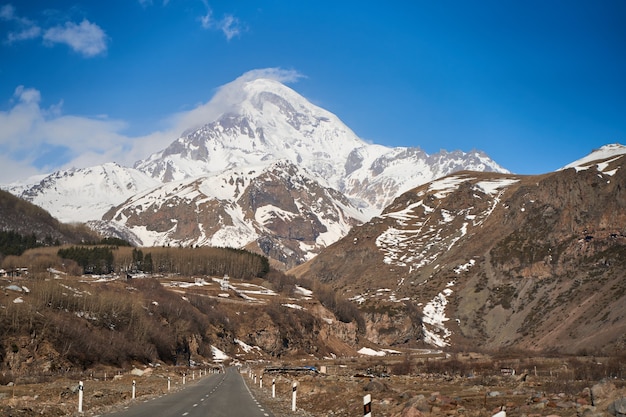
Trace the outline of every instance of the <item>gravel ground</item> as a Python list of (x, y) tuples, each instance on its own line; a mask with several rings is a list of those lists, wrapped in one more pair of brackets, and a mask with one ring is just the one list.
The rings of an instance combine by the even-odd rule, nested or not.
[[(570, 393), (545, 391), (550, 381), (540, 378), (496, 377), (484, 378), (452, 377), (444, 375), (426, 375), (375, 377), (359, 375), (352, 370), (337, 367), (328, 374), (265, 374), (263, 388), (246, 371), (242, 375), (254, 397), (276, 417), (346, 417), (363, 415), (363, 395), (370, 394), (372, 398), (372, 413), (376, 416), (398, 417), (415, 416), (450, 416), (481, 417), (493, 415), (501, 405), (506, 405), (508, 417), (535, 417), (548, 416), (571, 417), (591, 414), (605, 417), (608, 404), (615, 399), (626, 396), (626, 389), (623, 381), (597, 383), (599, 387), (591, 396), (592, 384), (579, 387)], [(95, 417), (121, 409), (134, 401), (141, 401), (167, 393), (167, 377), (171, 378), (171, 391), (183, 389), (181, 368), (154, 368), (142, 376), (126, 373), (111, 377), (82, 376), (84, 383), (83, 414), (78, 414), (78, 378), (57, 378), (53, 381), (27, 384), (23, 382), (12, 386), (0, 386), (0, 416), (40, 417), (73, 416)], [(296, 411), (291, 411), (292, 384), (296, 380), (298, 384)], [(188, 385), (196, 383), (200, 377), (198, 372), (193, 379), (190, 371), (186, 370)], [(136, 381), (136, 400), (131, 399), (132, 380)], [(272, 399), (272, 379), (276, 379), (276, 397)], [(259, 366), (251, 372), (260, 375), (264, 368)], [(592, 404), (592, 396), (596, 404)]]

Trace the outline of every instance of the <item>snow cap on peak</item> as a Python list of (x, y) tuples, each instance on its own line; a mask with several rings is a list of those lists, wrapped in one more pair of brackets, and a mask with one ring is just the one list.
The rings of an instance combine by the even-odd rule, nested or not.
[(209, 103), (222, 111), (220, 115), (238, 110), (242, 103), (250, 99), (261, 92), (268, 91), (278, 93), (292, 90), (285, 86), (284, 83), (293, 83), (304, 77), (300, 73), (290, 70), (285, 70), (278, 68), (268, 68), (248, 71), (233, 81), (220, 87), (214, 97)]
[(293, 91), (282, 83), (293, 83), (305, 77), (296, 71), (277, 68), (267, 68), (248, 71), (233, 81), (219, 87), (211, 100), (191, 111), (178, 114), (171, 119), (175, 125), (188, 127), (185, 132), (190, 132), (199, 128), (204, 125), (215, 121), (225, 114), (232, 113), (239, 113), (240, 106), (257, 92), (267, 89), (271, 91)]
[(626, 146), (622, 145), (618, 143), (608, 144), (603, 146), (598, 149), (594, 149), (591, 153), (584, 157), (567, 165), (559, 170), (564, 170), (570, 168), (574, 168), (579, 169), (593, 164), (592, 163), (596, 161), (602, 161), (611, 158), (626, 154)]

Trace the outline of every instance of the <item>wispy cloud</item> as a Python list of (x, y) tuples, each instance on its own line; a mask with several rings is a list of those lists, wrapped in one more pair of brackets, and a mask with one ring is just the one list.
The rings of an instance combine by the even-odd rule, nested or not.
[(233, 81), (218, 88), (214, 96), (207, 102), (197, 105), (191, 110), (170, 115), (154, 125), (162, 126), (161, 130), (155, 130), (142, 136), (130, 136), (123, 133), (130, 126), (126, 121), (112, 119), (106, 116), (63, 115), (63, 102), (47, 107), (41, 107), (42, 96), (39, 90), (22, 86), (17, 87), (9, 101), (11, 105), (7, 111), (0, 110), (0, 164), (4, 169), (0, 170), (0, 184), (5, 184), (35, 175), (49, 173), (58, 169), (81, 168), (97, 165), (107, 162), (116, 162), (125, 166), (130, 166), (167, 146), (185, 131), (213, 121), (223, 114), (233, 110), (246, 97), (245, 83), (261, 78), (267, 78), (286, 83), (294, 83), (304, 77), (298, 71), (276, 68), (267, 68), (248, 71)]
[(110, 118), (106, 116), (63, 115), (63, 102), (47, 107), (41, 107), (41, 93), (37, 89), (18, 86), (10, 100), (11, 106), (7, 111), (0, 111), (0, 166), (5, 167), (0, 172), (0, 184), (6, 184), (33, 176), (46, 174), (59, 169), (82, 168), (101, 164), (107, 162), (116, 162), (122, 165), (131, 166), (137, 161), (165, 147), (175, 139), (186, 128), (181, 124), (187, 120), (166, 120), (164, 129), (151, 132), (143, 136), (128, 136), (123, 133), (128, 126), (127, 122)]
[(17, 15), (16, 12), (15, 7), (10, 4), (0, 6), (0, 19), (5, 21), (12, 22), (17, 26), (17, 31), (12, 31), (7, 34), (6, 42), (10, 44), (19, 41), (37, 38), (41, 35), (41, 29), (34, 21)]
[(28, 18), (18, 15), (14, 6), (10, 4), (0, 6), (0, 19), (14, 24), (15, 30), (8, 32), (5, 42), (11, 44), (21, 41), (32, 39), (42, 38), (45, 44), (51, 45), (58, 44), (66, 44), (74, 51), (86, 57), (91, 57), (105, 53), (107, 49), (107, 37), (105, 32), (96, 24), (85, 19), (79, 24), (69, 21), (65, 22), (64, 24), (44, 29), (34, 21)]
[(232, 39), (234, 36), (238, 36), (241, 32), (241, 26), (239, 20), (230, 14), (226, 14), (223, 19), (219, 21), (218, 26), (219, 28), (224, 34), (228, 40)]
[(10, 181), (59, 168), (58, 161), (48, 162), (45, 153), (52, 149), (65, 155), (64, 159), (72, 161), (96, 153), (100, 161), (105, 157), (115, 160), (115, 153), (110, 151), (128, 144), (128, 138), (118, 133), (127, 126), (125, 122), (103, 118), (94, 118), (61, 114), (62, 102), (45, 109), (40, 106), (41, 96), (39, 90), (18, 86), (11, 100), (14, 105), (7, 111), (0, 111), (0, 147), (0, 163), (22, 168), (11, 171), (5, 170), (0, 175), (2, 181)]
[(12, 43), (18, 41), (22, 41), (30, 39), (34, 39), (39, 37), (41, 33), (41, 28), (37, 26), (31, 26), (22, 30), (18, 32), (10, 32), (7, 36), (7, 42)]
[(215, 30), (219, 30), (226, 36), (227, 40), (231, 40), (232, 38), (241, 34), (242, 30), (242, 25), (238, 18), (230, 14), (226, 14), (220, 19), (215, 19), (213, 16), (213, 12), (207, 1), (203, 0), (203, 2), (207, 10), (206, 14), (199, 18), (201, 25), (204, 29)]
[(259, 79), (270, 79), (278, 81), (282, 83), (294, 83), (306, 76), (294, 70), (287, 70), (280, 68), (263, 68), (249, 71), (240, 76), (233, 81), (219, 87), (210, 101), (199, 105), (193, 109), (188, 111), (178, 113), (168, 117), (168, 125), (179, 127), (177, 134), (192, 128), (197, 128), (205, 124), (215, 120), (225, 113), (236, 111), (239, 104), (247, 98), (247, 92), (244, 87), (246, 83)]
[[(240, 35), (245, 30), (244, 26), (238, 18), (231, 14), (225, 14), (220, 18), (215, 18), (213, 11), (208, 2), (208, 0), (200, 0), (206, 9), (206, 13), (198, 18), (202, 28), (209, 30), (221, 31), (228, 40)], [(138, 0), (141, 6), (146, 7), (154, 5), (154, 0)], [(167, 6), (170, 2), (170, 0), (162, 0), (162, 5)]]
[[(141, 6), (145, 7), (152, 6), (154, 2), (152, 1), (154, 0), (138, 0)], [(162, 0), (162, 5), (165, 6), (169, 3), (169, 0)]]
[(79, 24), (68, 22), (61, 26), (52, 27), (44, 32), (43, 39), (49, 43), (58, 43), (67, 44), (75, 51), (87, 57), (92, 57), (106, 52), (107, 48), (107, 37), (105, 33), (99, 26), (85, 19)]

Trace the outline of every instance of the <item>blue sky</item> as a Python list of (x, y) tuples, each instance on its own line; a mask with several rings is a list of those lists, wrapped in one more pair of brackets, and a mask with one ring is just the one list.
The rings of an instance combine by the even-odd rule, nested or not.
[(111, 161), (127, 165), (165, 147), (182, 132), (187, 116), (211, 99), (218, 88), (253, 70), (280, 79), (314, 103), (334, 113), (366, 141), (391, 146), (419, 146), (427, 152), (480, 149), (514, 173), (531, 174), (553, 171), (607, 143), (626, 143), (626, 11), (625, 1), (530, 0), (524, 1), (276, 1), (146, 0), (68, 1), (0, 1), (0, 165), (0, 184), (65, 167), (83, 167)]

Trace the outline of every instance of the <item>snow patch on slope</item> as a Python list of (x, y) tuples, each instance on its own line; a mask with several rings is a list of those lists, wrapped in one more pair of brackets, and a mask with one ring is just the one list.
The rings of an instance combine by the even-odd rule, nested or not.
[(445, 310), (448, 303), (448, 298), (453, 292), (451, 288), (455, 283), (450, 281), (445, 289), (438, 294), (428, 303), (423, 307), (423, 329), (425, 342), (440, 347), (450, 346), (449, 339), (452, 333), (444, 324), (450, 319), (445, 315)]
[[(594, 150), (588, 155), (561, 168), (558, 170), (564, 170), (569, 168), (573, 168), (577, 171), (585, 170), (595, 165), (597, 166), (599, 172), (603, 172), (605, 171), (609, 163), (626, 153), (626, 146), (616, 143), (603, 146), (601, 148)], [(614, 175), (611, 173), (606, 173), (609, 175)]]

